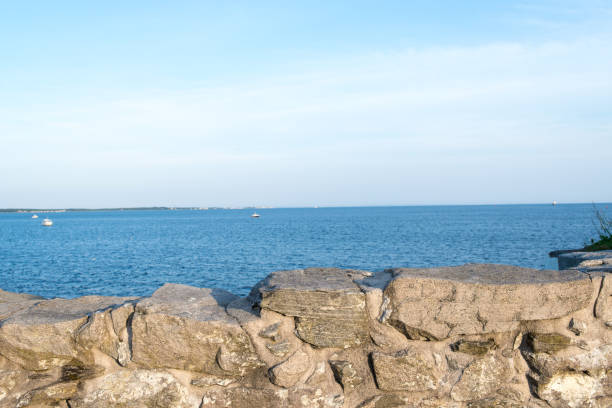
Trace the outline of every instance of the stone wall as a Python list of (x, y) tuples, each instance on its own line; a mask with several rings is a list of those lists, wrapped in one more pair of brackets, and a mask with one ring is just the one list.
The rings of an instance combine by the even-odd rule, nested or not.
[(0, 407), (350, 407), (373, 408), (400, 407), (612, 407), (612, 276), (603, 261), (588, 266), (580, 261), (561, 271), (541, 271), (510, 266), (471, 264), (455, 267), (420, 269), (394, 269), (375, 274), (364, 271), (316, 268), (275, 272), (255, 286), (248, 297), (241, 298), (222, 290), (167, 284), (147, 298), (131, 298), (90, 296), (74, 299), (48, 299), (0, 291)]

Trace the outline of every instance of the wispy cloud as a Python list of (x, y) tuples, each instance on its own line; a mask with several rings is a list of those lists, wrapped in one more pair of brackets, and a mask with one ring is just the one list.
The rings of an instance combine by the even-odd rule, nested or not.
[[(331, 203), (357, 203), (364, 184), (348, 174), (358, 174), (380, 193), (400, 184), (406, 192), (380, 201), (409, 202), (416, 191), (422, 202), (441, 199), (438, 195), (427, 196), (427, 184), (419, 179), (425, 174), (438, 183), (456, 183), (460, 174), (486, 182), (479, 172), (488, 172), (488, 178), (509, 181), (513, 173), (520, 182), (541, 183), (554, 173), (567, 177), (569, 170), (538, 171), (538, 166), (545, 169), (562, 160), (571, 160), (578, 166), (587, 166), (612, 150), (610, 105), (612, 92), (612, 50), (609, 46), (612, 36), (606, 33), (571, 41), (535, 43), (498, 43), (479, 46), (408, 49), (309, 62), (307, 71), (283, 72), (270, 77), (252, 76), (214, 86), (126, 93), (100, 99), (90, 97), (56, 104), (52, 109), (27, 110), (25, 106), (16, 106), (0, 115), (0, 129), (9, 141), (0, 155), (4, 171), (42, 162), (50, 176), (64, 177), (85, 168), (94, 180), (103, 180), (102, 172), (126, 188), (143, 181), (143, 170), (150, 173), (146, 183), (153, 183), (156, 176), (170, 182), (187, 179), (212, 184), (210, 173), (223, 174), (228, 183), (239, 183), (244, 174), (255, 173), (276, 183), (302, 182), (310, 195), (318, 195), (316, 184), (299, 174), (309, 174), (311, 179), (348, 183), (327, 199)], [(238, 203), (241, 194), (229, 194), (226, 187), (213, 183), (215, 191)], [(298, 204), (275, 193), (270, 204)], [(501, 190), (493, 188), (488, 200), (497, 201)], [(528, 187), (525, 200), (540, 197)], [(403, 177), (379, 178), (388, 171)], [(595, 152), (586, 149), (591, 143), (599, 146)], [(208, 198), (196, 194), (192, 201)], [(455, 200), (468, 201), (467, 195)], [(257, 192), (243, 185), (253, 195)]]

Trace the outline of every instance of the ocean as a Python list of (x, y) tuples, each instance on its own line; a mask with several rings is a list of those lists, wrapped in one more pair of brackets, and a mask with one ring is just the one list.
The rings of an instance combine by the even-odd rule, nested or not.
[[(27, 213), (0, 213), (0, 288), (10, 291), (31, 293), (47, 297), (72, 297), (92, 295), (147, 296), (166, 282), (225, 289), (239, 295), (246, 295), (254, 284), (273, 271), (318, 266), (330, 266), (377, 271), (392, 267), (423, 267), (456, 265), (473, 262), (510, 264), (541, 269), (556, 269), (556, 260), (548, 257), (548, 251), (580, 247), (596, 235), (593, 206), (589, 204), (541, 205), (417, 206), (391, 207), (303, 208), (256, 209), (261, 218), (251, 218), (252, 210), (165, 210), (73, 212), (42, 214), (35, 220)], [(40, 226), (46, 215), (54, 221), (53, 227)], [(606, 203), (597, 206), (605, 211)]]

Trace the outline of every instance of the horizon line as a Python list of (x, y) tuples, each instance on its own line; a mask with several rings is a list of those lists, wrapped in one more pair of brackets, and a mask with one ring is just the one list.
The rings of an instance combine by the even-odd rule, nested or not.
[(14, 207), (0, 208), (0, 212), (67, 212), (90, 211), (118, 211), (125, 210), (129, 211), (146, 210), (198, 210), (202, 211), (209, 210), (233, 210), (256, 209), (293, 209), (316, 208), (361, 208), (384, 207), (432, 207), (455, 206), (490, 206), (533, 205), (548, 205), (552, 206), (563, 205), (578, 205), (591, 204), (595, 205), (612, 204), (612, 201), (592, 202), (554, 202), (533, 202), (511, 203), (466, 203), (444, 204), (382, 204), (360, 205), (312, 205), (278, 206), (255, 205), (247, 206), (144, 206), (122, 207), (60, 207), (52, 208)]

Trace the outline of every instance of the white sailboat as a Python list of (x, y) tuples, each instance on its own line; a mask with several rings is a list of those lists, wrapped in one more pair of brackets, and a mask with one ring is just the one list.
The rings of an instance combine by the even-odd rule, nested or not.
[(48, 226), (48, 227), (53, 225), (53, 223), (51, 219), (45, 218), (42, 222), (41, 226)]

